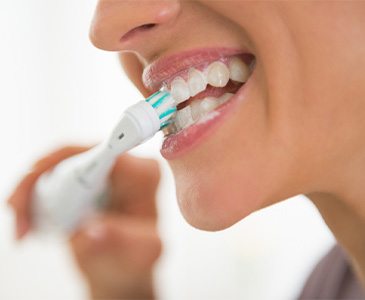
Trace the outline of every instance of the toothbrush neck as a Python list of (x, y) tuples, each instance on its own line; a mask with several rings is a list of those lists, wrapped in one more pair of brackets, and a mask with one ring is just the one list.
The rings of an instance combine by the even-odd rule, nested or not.
[(75, 174), (78, 180), (84, 185), (91, 188), (96, 182), (106, 180), (117, 157), (116, 153), (107, 148), (105, 143), (101, 143), (90, 150), (81, 159), (79, 166), (75, 171)]

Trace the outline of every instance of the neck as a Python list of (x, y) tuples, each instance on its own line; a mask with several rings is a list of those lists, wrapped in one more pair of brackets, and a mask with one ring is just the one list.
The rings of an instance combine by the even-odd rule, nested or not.
[[(338, 187), (349, 187), (346, 189), (342, 189), (341, 193), (336, 194), (316, 192), (307, 195), (312, 201), (318, 209), (327, 224), (335, 236), (337, 240), (342, 246), (347, 253), (351, 261), (353, 267), (365, 288), (365, 187), (365, 176), (363, 175), (360, 180), (356, 180), (351, 176), (350, 184), (339, 184)], [(362, 182), (362, 184), (356, 184), (354, 183)], [(360, 173), (365, 175), (365, 172)], [(352, 172), (352, 175), (357, 174)]]

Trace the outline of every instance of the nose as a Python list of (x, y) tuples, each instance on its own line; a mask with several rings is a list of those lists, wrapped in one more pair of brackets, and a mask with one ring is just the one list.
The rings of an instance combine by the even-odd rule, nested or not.
[(111, 51), (134, 50), (138, 49), (138, 44), (148, 44), (152, 40), (151, 32), (167, 28), (175, 20), (179, 13), (180, 9), (180, 0), (99, 0), (94, 16), (90, 31), (90, 40), (98, 48)]

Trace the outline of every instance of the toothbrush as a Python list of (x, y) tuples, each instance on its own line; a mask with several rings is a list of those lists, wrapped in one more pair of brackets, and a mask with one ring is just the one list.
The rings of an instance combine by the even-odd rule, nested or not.
[(118, 156), (149, 139), (162, 129), (172, 123), (172, 118), (176, 110), (176, 106), (173, 97), (166, 91), (161, 90), (147, 98), (128, 108), (123, 114), (110, 135), (104, 142), (85, 152), (71, 157), (61, 162), (50, 171), (42, 175), (37, 181), (33, 190), (32, 199), (32, 214), (35, 232), (71, 232), (88, 216), (96, 212), (102, 205), (101, 201), (108, 191), (108, 176)]

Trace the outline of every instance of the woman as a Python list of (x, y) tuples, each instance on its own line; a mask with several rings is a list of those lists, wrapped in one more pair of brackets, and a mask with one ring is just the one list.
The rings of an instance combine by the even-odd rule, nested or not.
[[(176, 127), (166, 139), (161, 153), (168, 160), (174, 174), (179, 205), (186, 220), (194, 227), (211, 231), (224, 229), (241, 220), (254, 211), (299, 194), (305, 194), (317, 207), (348, 257), (357, 278), (365, 284), (365, 193), (363, 187), (365, 174), (365, 2), (307, 2), (183, 1), (174, 0), (144, 1), (99, 0), (90, 35), (95, 46), (107, 50), (119, 52), (122, 65), (131, 80), (146, 97), (165, 83), (180, 102)], [(154, 198), (159, 175), (155, 162), (123, 155), (116, 165), (112, 175), (113, 190), (110, 210), (94, 223), (76, 233), (71, 240), (78, 262), (89, 280), (93, 296), (97, 298), (153, 298), (151, 269), (160, 252), (160, 242), (154, 227), (156, 216)], [(17, 214), (17, 235), (20, 239), (32, 228), (29, 216), (29, 195), (36, 178), (59, 161), (85, 149), (72, 147), (54, 153), (37, 163), (32, 172), (25, 177), (9, 200)], [(348, 296), (353, 290), (337, 290), (331, 285), (327, 297)], [(307, 286), (302, 297), (324, 297)], [(134, 189), (133, 186), (144, 186), (145, 190)], [(216, 113), (206, 114), (214, 108)], [(321, 277), (313, 282), (321, 283)]]

